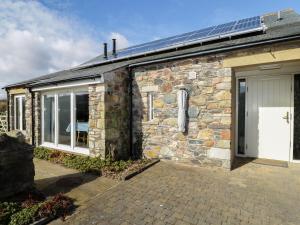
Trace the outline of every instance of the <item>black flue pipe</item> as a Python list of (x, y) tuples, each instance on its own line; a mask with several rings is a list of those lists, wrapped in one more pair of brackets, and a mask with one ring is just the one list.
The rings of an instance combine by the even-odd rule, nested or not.
[(104, 45), (104, 49), (103, 56), (104, 59), (108, 59), (107, 47), (107, 43), (102, 44)]
[(112, 52), (112, 54), (115, 58), (117, 56), (116, 49), (116, 40), (114, 37), (112, 40), (113, 47)]

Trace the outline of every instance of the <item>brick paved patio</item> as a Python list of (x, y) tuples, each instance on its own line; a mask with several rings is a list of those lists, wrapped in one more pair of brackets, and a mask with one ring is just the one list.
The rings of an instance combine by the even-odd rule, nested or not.
[(231, 172), (213, 168), (203, 168), (189, 167), (167, 162), (161, 162), (148, 170), (128, 181), (120, 184), (90, 201), (86, 207), (78, 211), (65, 222), (55, 221), (51, 224), (70, 224), (74, 225), (109, 224), (135, 224), (139, 225), (146, 224), (190, 224), (235, 225), (241, 224), (274, 225), (282, 224), (287, 225), (300, 224), (300, 165), (293, 165), (288, 168), (265, 166), (249, 163)]

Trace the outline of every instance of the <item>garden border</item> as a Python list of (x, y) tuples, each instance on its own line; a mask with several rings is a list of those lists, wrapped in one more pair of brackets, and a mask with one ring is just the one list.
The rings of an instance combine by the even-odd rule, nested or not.
[(151, 167), (158, 163), (159, 161), (160, 163), (160, 159), (154, 159), (142, 168), (136, 171), (134, 171), (128, 174), (121, 179), (124, 181), (126, 181), (139, 174)]

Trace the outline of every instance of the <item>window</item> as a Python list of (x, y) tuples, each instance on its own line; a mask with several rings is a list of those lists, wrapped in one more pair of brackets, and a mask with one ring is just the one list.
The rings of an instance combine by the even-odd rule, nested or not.
[(43, 119), (44, 135), (44, 140), (45, 142), (54, 143), (55, 141), (55, 99), (54, 95), (45, 95), (43, 99), (44, 101)]
[(88, 147), (88, 129), (89, 113), (89, 109), (88, 111), (89, 106), (88, 101), (89, 97), (88, 94), (82, 93), (78, 93), (74, 96), (76, 96), (76, 109), (75, 107), (76, 113), (76, 123), (75, 127), (76, 133), (76, 146), (81, 147)]
[(238, 82), (238, 154), (245, 154), (245, 114), (246, 108), (245, 110), (246, 97), (245, 92), (246, 94), (246, 80), (244, 79), (239, 79)]
[(89, 128), (88, 124), (89, 118), (89, 97), (87, 91), (80, 92), (72, 90), (62, 92), (62, 91), (56, 93), (44, 94), (42, 98), (43, 111), (42, 118), (42, 135), (43, 145), (64, 150), (77, 152), (79, 153), (88, 154), (88, 134)]
[(25, 96), (21, 95), (19, 96), (15, 96), (14, 99), (14, 126), (16, 130), (26, 130), (26, 125), (25, 118), (26, 120), (25, 113)]
[(148, 121), (152, 121), (150, 120), (154, 119), (153, 108), (153, 93), (149, 92), (148, 94), (147, 92), (147, 109)]

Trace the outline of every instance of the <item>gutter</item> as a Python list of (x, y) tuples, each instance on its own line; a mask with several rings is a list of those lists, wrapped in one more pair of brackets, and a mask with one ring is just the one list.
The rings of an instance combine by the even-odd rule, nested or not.
[(193, 57), (206, 55), (214, 53), (219, 53), (236, 50), (252, 47), (261, 46), (261, 45), (277, 43), (294, 40), (300, 39), (300, 35), (295, 35), (297, 36), (292, 36), (268, 40), (255, 42), (246, 44), (243, 44), (232, 46), (220, 48), (216, 48), (204, 51), (197, 52), (193, 53), (189, 53), (177, 56), (163, 58), (155, 60), (151, 60), (143, 62), (130, 64), (128, 67), (130, 68), (140, 66), (151, 64), (155, 63), (172, 61), (174, 60), (188, 58)]

